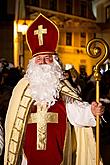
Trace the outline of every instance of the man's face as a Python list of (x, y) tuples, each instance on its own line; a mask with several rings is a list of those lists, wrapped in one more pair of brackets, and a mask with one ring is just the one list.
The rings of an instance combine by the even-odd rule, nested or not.
[(46, 55), (39, 55), (29, 60), (29, 63), (26, 71), (26, 75), (25, 76), (27, 80), (28, 78), (29, 84), (29, 91), (31, 95), (33, 100), (34, 100), (38, 103), (42, 103), (47, 102), (48, 104), (48, 106), (50, 106), (54, 104), (56, 100), (56, 98), (59, 98), (59, 88), (60, 80), (63, 79), (62, 70), (62, 69), (58, 62), (54, 60), (57, 60), (55, 59), (54, 59), (54, 55), (50, 55), (44, 54)]
[(35, 58), (35, 63), (40, 65), (43, 64), (51, 64), (53, 61), (53, 56), (51, 55), (46, 54), (44, 55), (37, 55)]

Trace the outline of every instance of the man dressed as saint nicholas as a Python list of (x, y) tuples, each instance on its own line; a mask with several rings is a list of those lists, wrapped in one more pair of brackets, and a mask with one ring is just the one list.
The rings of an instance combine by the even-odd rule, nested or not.
[(92, 128), (96, 126), (95, 115), (103, 115), (104, 109), (101, 103), (92, 102), (91, 105), (87, 102), (83, 102), (79, 96), (76, 89), (72, 87), (68, 81), (64, 78), (63, 73), (62, 66), (60, 65), (56, 51), (59, 35), (59, 31), (56, 25), (42, 14), (39, 14), (38, 16), (29, 27), (26, 36), (28, 45), (33, 57), (29, 62), (26, 72), (24, 76), (18, 83), (15, 87), (13, 91), (12, 96), (10, 100), (6, 118), (5, 127), (5, 150), (4, 165), (63, 165), (91, 165), (95, 164), (95, 140), (93, 135)]

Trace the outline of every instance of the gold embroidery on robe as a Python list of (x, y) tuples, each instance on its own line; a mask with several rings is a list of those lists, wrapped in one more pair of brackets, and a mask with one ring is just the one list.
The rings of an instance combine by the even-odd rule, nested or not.
[(47, 138), (47, 123), (58, 123), (58, 113), (48, 112), (47, 112), (48, 110), (46, 104), (37, 104), (37, 113), (31, 113), (28, 121), (28, 124), (36, 123), (37, 125), (37, 150), (46, 150)]

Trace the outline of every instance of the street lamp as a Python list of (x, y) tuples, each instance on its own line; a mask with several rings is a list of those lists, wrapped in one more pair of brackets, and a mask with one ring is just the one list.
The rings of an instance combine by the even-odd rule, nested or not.
[(23, 36), (24, 34), (25, 36), (28, 26), (26, 23), (26, 22), (25, 20), (23, 24), (20, 24), (19, 22), (18, 27), (18, 32), (21, 32)]

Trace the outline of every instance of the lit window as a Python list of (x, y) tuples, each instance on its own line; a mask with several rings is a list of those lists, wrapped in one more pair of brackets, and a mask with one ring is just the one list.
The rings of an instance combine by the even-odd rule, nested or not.
[(86, 45), (86, 33), (85, 32), (81, 32), (80, 35), (80, 45), (81, 47), (85, 47)]
[(66, 45), (71, 46), (72, 44), (72, 33), (71, 32), (67, 32), (66, 35)]

